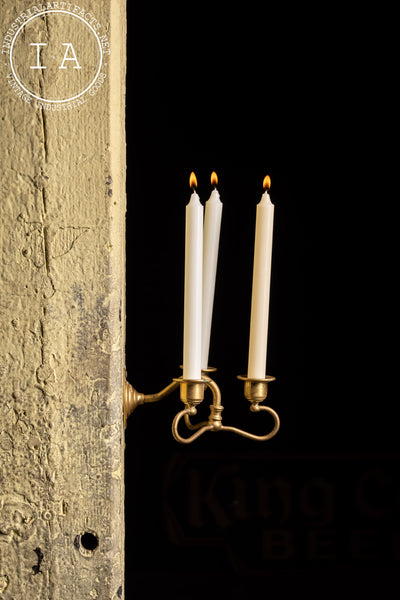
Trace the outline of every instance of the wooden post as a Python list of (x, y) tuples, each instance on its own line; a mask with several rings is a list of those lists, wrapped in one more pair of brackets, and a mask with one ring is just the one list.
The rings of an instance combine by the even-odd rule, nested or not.
[(124, 594), (124, 433), (122, 399), (125, 334), (125, 250), (124, 246), (125, 186), (125, 49), (126, 29), (125, 0), (88, 0), (83, 7), (65, 2), (33, 2), (0, 0), (0, 394), (0, 598), (36, 600), (121, 599)]

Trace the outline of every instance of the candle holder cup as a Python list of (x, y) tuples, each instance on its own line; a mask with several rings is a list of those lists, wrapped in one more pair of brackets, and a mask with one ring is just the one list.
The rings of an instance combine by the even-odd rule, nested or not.
[(252, 404), (251, 410), (255, 412), (253, 406), (258, 404), (266, 399), (268, 394), (268, 383), (276, 380), (275, 377), (266, 375), (264, 378), (259, 379), (253, 378), (249, 378), (244, 375), (239, 375), (237, 378), (240, 380), (244, 381), (244, 395)]
[[(265, 441), (275, 436), (280, 426), (279, 416), (271, 407), (259, 405), (267, 398), (268, 384), (276, 378), (269, 375), (262, 379), (252, 379), (245, 376), (238, 376), (239, 379), (244, 381), (244, 395), (251, 403), (250, 410), (255, 413), (262, 411), (268, 412), (274, 418), (274, 427), (264, 436), (256, 435), (235, 427), (223, 425), (222, 420), (223, 407), (221, 401), (221, 392), (215, 381), (209, 377), (209, 373), (216, 372), (215, 368), (209, 367), (202, 371), (202, 379), (186, 379), (182, 377), (173, 379), (171, 383), (156, 394), (146, 395), (137, 391), (124, 379), (124, 410), (125, 428), (127, 423), (127, 417), (141, 404), (157, 402), (168, 396), (180, 386), (180, 399), (186, 407), (177, 413), (172, 424), (172, 432), (175, 439), (180, 443), (189, 444), (195, 440), (207, 431), (228, 431), (256, 441)], [(210, 413), (207, 421), (194, 424), (189, 419), (197, 414), (197, 406), (203, 402), (206, 388), (210, 389), (212, 393), (212, 401), (209, 407)], [(182, 419), (189, 431), (195, 431), (189, 437), (183, 437), (177, 430)]]
[(205, 382), (202, 380), (193, 380), (181, 378), (173, 380), (180, 384), (180, 398), (185, 404), (194, 406), (201, 403), (204, 398), (204, 392)]

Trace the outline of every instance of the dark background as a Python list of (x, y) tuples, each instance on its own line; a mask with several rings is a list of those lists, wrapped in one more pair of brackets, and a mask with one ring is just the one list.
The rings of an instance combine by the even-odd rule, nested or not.
[(388, 387), (387, 345), (377, 338), (377, 280), (375, 215), (362, 192), (365, 168), (376, 164), (370, 151), (367, 165), (361, 149), (369, 139), (359, 101), (364, 92), (366, 68), (355, 35), (361, 25), (357, 18), (325, 10), (324, 14), (300, 5), (205, 3), (128, 2), (127, 154), (127, 367), (129, 379), (140, 392), (155, 393), (181, 372), (183, 323), (184, 217), (190, 194), (188, 177), (195, 170), (203, 203), (211, 193), (210, 173), (218, 172), (223, 214), (210, 357), (222, 394), (224, 422), (262, 433), (269, 424), (267, 416), (250, 414), (236, 375), (246, 372), (256, 203), (261, 199), (263, 176), (270, 173), (275, 214), (267, 372), (278, 377), (269, 390), (269, 404), (281, 414), (281, 429), (274, 440), (261, 444), (226, 433), (207, 434), (189, 446), (180, 446), (172, 437), (171, 422), (182, 406), (177, 393), (158, 404), (141, 407), (131, 416), (126, 436), (126, 598), (142, 599), (168, 594), (177, 599), (242, 598), (278, 593), (285, 599), (293, 592), (325, 597), (388, 589), (397, 580), (400, 555), (400, 490), (397, 435), (393, 396)]

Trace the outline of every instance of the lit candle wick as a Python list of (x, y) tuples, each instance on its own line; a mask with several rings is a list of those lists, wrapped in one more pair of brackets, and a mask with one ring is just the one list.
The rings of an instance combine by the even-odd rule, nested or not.
[(218, 177), (215, 171), (213, 171), (211, 175), (211, 183), (213, 186), (215, 191), (217, 189), (218, 181)]
[(191, 172), (189, 179), (189, 185), (193, 193), (194, 191), (195, 193), (197, 186), (197, 178), (194, 172)]

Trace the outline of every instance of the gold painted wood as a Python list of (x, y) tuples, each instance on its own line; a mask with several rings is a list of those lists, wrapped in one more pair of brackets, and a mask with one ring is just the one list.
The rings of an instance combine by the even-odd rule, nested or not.
[[(30, 97), (13, 79), (7, 51), (0, 54), (0, 469), (0, 599), (55, 600), (123, 599), (124, 559), (124, 427), (122, 398), (125, 334), (124, 273), (125, 159), (124, 120), (125, 51), (126, 25), (124, 0), (86, 1), (82, 18), (100, 24), (98, 34), (102, 39), (103, 65), (94, 96), (87, 93), (56, 111)], [(67, 44), (71, 38), (79, 65), (96, 58), (96, 45), (84, 44), (85, 24), (71, 16), (66, 20), (49, 17), (33, 22), (30, 34), (35, 43), (56, 42)], [(70, 92), (71, 82), (61, 80), (60, 59), (45, 55), (46, 47), (30, 46), (24, 58), (22, 37), (19, 58), (21, 77), (32, 78), (36, 59), (54, 61), (41, 71), (36, 90), (38, 95)], [(0, 2), (0, 48), (7, 50), (7, 30), (12, 39), (19, 16), (41, 4), (4, 0)], [(71, 74), (74, 66), (72, 49), (64, 45), (60, 49)], [(74, 11), (76, 4), (49, 2), (42, 6)], [(79, 45), (88, 47), (86, 56), (78, 52)]]

